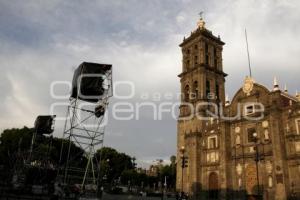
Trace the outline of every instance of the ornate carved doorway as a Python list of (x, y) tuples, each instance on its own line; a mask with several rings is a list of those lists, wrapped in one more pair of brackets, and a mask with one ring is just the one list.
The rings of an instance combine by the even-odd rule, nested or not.
[(209, 198), (210, 200), (214, 200), (219, 198), (219, 191), (218, 174), (215, 172), (211, 172), (209, 175), (209, 190), (208, 195), (209, 193)]
[(255, 164), (248, 164), (245, 170), (246, 187), (247, 195), (247, 200), (257, 200), (262, 199), (262, 196), (259, 196), (258, 191), (258, 189), (257, 172)]
[(252, 195), (257, 194), (257, 181), (256, 166), (253, 164), (248, 164), (245, 171), (246, 172), (245, 176), (246, 180), (246, 190), (248, 195)]

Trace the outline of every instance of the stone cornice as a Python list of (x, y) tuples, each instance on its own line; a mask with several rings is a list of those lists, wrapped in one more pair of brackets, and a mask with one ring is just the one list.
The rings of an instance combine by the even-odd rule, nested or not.
[(196, 70), (200, 68), (200, 69), (202, 68), (215, 73), (218, 74), (223, 75), (221, 76), (225, 77), (229, 74), (224, 73), (223, 71), (219, 70), (214, 67), (210, 67), (209, 65), (203, 64), (198, 64), (197, 66), (192, 68), (185, 72), (183, 72), (177, 76), (181, 78), (185, 75), (191, 73)]
[(184, 39), (182, 43), (178, 46), (182, 47), (197, 37), (201, 35), (202, 35), (210, 39), (218, 44), (223, 46), (225, 44), (220, 38), (213, 35), (212, 32), (206, 29), (202, 29), (198, 28), (196, 31), (192, 32), (190, 36), (188, 38)]

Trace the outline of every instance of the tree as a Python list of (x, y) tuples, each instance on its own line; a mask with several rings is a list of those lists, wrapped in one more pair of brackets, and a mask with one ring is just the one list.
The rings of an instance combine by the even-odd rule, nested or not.
[(12, 128), (14, 129), (5, 129), (1, 135), (0, 140), (1, 145), (0, 146), (0, 164), (7, 168), (13, 168), (17, 158), (17, 153), (20, 152), (28, 151), (30, 147), (33, 130), (32, 128), (25, 127), (21, 129)]
[(131, 170), (124, 170), (121, 175), (121, 183), (124, 185), (128, 185), (129, 182), (130, 184), (130, 186), (136, 186), (140, 187), (150, 185), (158, 181), (156, 177), (149, 177), (144, 173), (139, 173), (135, 170), (133, 169), (129, 169)]
[(160, 168), (159, 173), (159, 180), (162, 182), (160, 183), (164, 183), (166, 176), (168, 187), (173, 188), (175, 188), (176, 184), (176, 156), (171, 156), (170, 159), (171, 163), (169, 165), (165, 165)]
[(173, 154), (170, 158), (171, 165), (175, 165), (176, 163), (176, 156), (174, 155)]
[[(4, 130), (0, 137), (0, 164), (2, 169), (5, 173), (1, 175), (1, 179), (8, 181), (16, 170), (20, 171), (21, 169), (25, 174), (25, 169), (24, 163), (28, 160), (32, 137), (34, 130), (33, 128), (24, 127), (19, 129), (18, 128), (8, 129)], [(59, 166), (64, 164), (65, 162), (59, 163), (60, 157), (61, 147), (64, 143), (64, 148), (62, 152), (62, 161), (66, 161), (67, 153), (68, 141), (63, 139), (53, 138), (51, 136), (37, 135), (32, 155), (30, 160), (33, 161), (35, 160), (41, 162), (47, 163), (51, 163), (55, 166), (59, 167)], [(78, 147), (72, 142), (71, 145), (71, 149), (72, 155), (77, 155), (77, 159), (74, 159), (75, 165), (83, 168), (86, 163), (86, 159), (84, 155), (84, 151)]]
[(125, 169), (126, 170), (130, 170), (134, 169), (134, 164), (132, 158), (128, 155), (124, 153), (120, 153), (114, 149), (109, 147), (103, 147), (102, 149), (98, 150), (94, 158), (95, 163), (96, 162), (101, 160), (100, 165), (100, 175), (103, 180), (104, 175), (105, 177), (106, 175), (106, 181), (109, 183), (113, 183), (111, 182), (119, 178)]

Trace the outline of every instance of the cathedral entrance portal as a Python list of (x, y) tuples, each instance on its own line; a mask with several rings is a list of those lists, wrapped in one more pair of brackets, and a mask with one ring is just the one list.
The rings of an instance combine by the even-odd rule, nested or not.
[(209, 199), (211, 200), (215, 200), (219, 198), (219, 191), (218, 174), (215, 172), (211, 172), (209, 175), (209, 192), (208, 190), (209, 195)]
[(248, 164), (246, 168), (246, 175), (245, 173), (246, 183), (247, 199), (250, 200), (256, 200), (260, 199), (260, 197), (257, 192), (258, 187), (257, 182), (257, 177), (256, 166), (253, 164)]
[(252, 195), (256, 194), (257, 180), (256, 168), (254, 164), (249, 164), (246, 168), (246, 172), (245, 176), (246, 180), (246, 190), (248, 195)]

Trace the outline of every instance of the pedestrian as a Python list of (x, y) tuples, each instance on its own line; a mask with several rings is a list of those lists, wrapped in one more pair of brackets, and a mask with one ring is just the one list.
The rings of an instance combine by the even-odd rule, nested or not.
[(101, 186), (100, 191), (100, 198), (101, 200), (103, 195), (104, 189), (104, 188), (105, 187)]
[(57, 200), (63, 197), (64, 193), (61, 187), (61, 184), (56, 182), (55, 184), (54, 182), (54, 192), (51, 199), (53, 200)]
[(142, 199), (146, 199), (147, 193), (143, 191), (142, 192)]
[(176, 200), (179, 200), (179, 195), (177, 191), (175, 196), (176, 198)]

